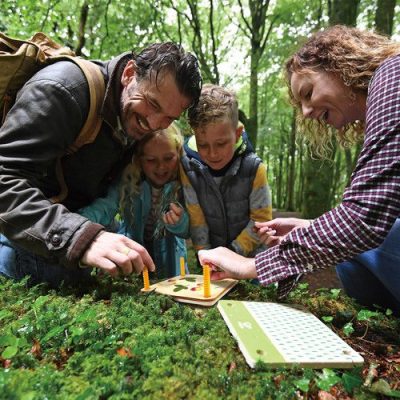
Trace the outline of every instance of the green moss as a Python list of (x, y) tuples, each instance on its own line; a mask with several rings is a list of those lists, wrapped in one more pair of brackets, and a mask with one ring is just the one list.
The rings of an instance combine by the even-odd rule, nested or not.
[[(13, 345), (15, 353), (9, 360), (0, 360), (0, 399), (169, 399), (290, 399), (296, 397), (296, 391), (302, 394), (309, 383), (309, 393), (317, 394), (318, 371), (299, 369), (288, 372), (285, 382), (280, 379), (283, 370), (270, 370), (260, 365), (254, 370), (249, 368), (216, 307), (204, 308), (178, 303), (168, 297), (152, 293), (144, 295), (140, 293), (142, 282), (140, 277), (134, 277), (113, 281), (106, 277), (99, 280), (97, 286), (84, 290), (65, 287), (56, 291), (39, 286), (28, 289), (24, 283), (16, 283), (0, 278), (0, 352), (4, 351), (7, 341)], [(362, 309), (342, 294), (326, 292), (311, 295), (301, 287), (286, 301), (303, 304), (319, 317), (331, 316), (338, 329), (351, 321), (374, 332), (383, 327), (386, 333), (395, 335), (399, 327), (395, 317), (381, 313), (357, 316)], [(226, 298), (259, 301), (276, 301), (276, 287), (265, 288), (249, 282), (240, 282)], [(392, 346), (393, 355), (399, 348)], [(363, 392), (361, 385), (355, 389)]]

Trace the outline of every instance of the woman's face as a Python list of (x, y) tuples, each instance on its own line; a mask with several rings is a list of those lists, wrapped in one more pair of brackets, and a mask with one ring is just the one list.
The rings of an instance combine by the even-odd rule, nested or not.
[(291, 77), (291, 90), (294, 98), (300, 105), (304, 117), (315, 119), (339, 129), (352, 122), (365, 120), (366, 100), (366, 96), (360, 93), (353, 93), (349, 87), (345, 86), (342, 80), (331, 73), (320, 71), (310, 71), (294, 72)]
[(154, 187), (161, 187), (175, 178), (178, 165), (179, 155), (175, 145), (172, 140), (164, 135), (165, 136), (157, 136), (148, 141), (143, 148), (143, 154), (140, 159), (143, 172)]

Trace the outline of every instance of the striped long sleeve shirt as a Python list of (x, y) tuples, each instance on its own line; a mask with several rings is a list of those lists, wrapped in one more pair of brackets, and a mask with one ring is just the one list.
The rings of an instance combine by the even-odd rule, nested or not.
[(257, 273), (261, 284), (266, 285), (279, 281), (279, 296), (285, 296), (292, 288), (298, 275), (309, 270), (333, 266), (360, 253), (380, 245), (396, 219), (400, 214), (400, 55), (387, 60), (376, 70), (369, 87), (367, 99), (365, 140), (356, 166), (351, 178), (351, 183), (345, 191), (341, 204), (337, 207), (318, 218), (308, 228), (298, 229), (289, 234), (279, 245), (257, 255), (255, 260)]

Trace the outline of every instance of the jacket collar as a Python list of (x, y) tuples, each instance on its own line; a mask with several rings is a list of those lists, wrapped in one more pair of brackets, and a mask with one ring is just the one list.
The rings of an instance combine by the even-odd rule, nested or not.
[(196, 140), (194, 135), (187, 140), (184, 145), (184, 149), (190, 163), (195, 168), (200, 169), (204, 169), (208, 170), (211, 175), (215, 177), (230, 175), (235, 175), (240, 167), (242, 156), (254, 151), (251, 143), (246, 132), (244, 130), (241, 136), (235, 146), (235, 151), (233, 156), (229, 163), (225, 167), (220, 170), (214, 170), (209, 167), (201, 158), (197, 150)]
[(132, 52), (126, 52), (111, 60), (105, 65), (106, 81), (106, 85), (105, 96), (102, 107), (101, 114), (105, 122), (110, 126), (113, 131), (113, 135), (121, 142), (125, 145), (130, 141), (126, 134), (123, 130), (119, 121), (121, 96), (122, 90), (121, 77), (124, 69), (128, 61), (132, 59)]

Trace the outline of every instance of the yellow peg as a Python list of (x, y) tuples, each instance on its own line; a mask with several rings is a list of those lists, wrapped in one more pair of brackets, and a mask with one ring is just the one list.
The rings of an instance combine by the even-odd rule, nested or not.
[(211, 292), (210, 273), (210, 268), (208, 264), (205, 264), (203, 267), (203, 279), (204, 293), (204, 297), (206, 298), (211, 297)]
[(150, 288), (149, 275), (147, 267), (144, 267), (143, 272), (143, 278), (144, 286), (144, 290), (149, 290)]
[(185, 275), (185, 262), (184, 257), (180, 257), (180, 274), (183, 278)]

